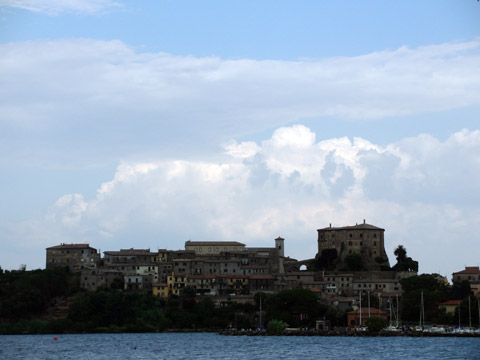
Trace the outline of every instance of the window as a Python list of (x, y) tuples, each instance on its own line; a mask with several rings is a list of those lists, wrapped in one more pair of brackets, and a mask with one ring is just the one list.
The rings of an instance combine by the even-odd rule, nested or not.
[(374, 234), (373, 237), (376, 238), (376, 234)]
[(211, 252), (211, 248), (209, 246), (208, 251), (209, 252)]
[(363, 233), (361, 233), (360, 235), (361, 239), (363, 237)]
[(350, 232), (349, 237), (352, 238), (352, 234)]
[(360, 246), (363, 246), (363, 242), (360, 242)]
[(375, 240), (373, 243), (374, 247), (375, 246), (377, 245)]

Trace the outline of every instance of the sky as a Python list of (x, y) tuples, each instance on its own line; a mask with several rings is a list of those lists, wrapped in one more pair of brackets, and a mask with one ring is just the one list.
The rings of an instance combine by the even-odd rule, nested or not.
[(475, 0), (366, 0), (362, 1), (202, 0), (115, 1), (111, 0), (0, 0), (0, 266), (5, 269), (45, 268), (45, 248), (62, 243), (87, 243), (102, 251), (130, 248), (183, 249), (185, 241), (239, 241), (254, 247), (273, 246), (275, 237), (285, 237), (285, 255), (301, 260), (315, 257), (317, 250), (317, 229), (365, 222), (385, 229), (385, 247), (392, 266), (395, 262), (394, 249), (402, 243), (410, 257), (420, 262), (420, 273), (437, 273), (450, 277), (452, 272), (480, 264), (480, 3)]

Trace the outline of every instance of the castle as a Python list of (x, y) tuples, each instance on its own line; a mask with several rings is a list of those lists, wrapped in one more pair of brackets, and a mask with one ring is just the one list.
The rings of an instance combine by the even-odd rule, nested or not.
[(388, 257), (385, 251), (384, 240), (384, 229), (368, 224), (363, 219), (363, 224), (357, 224), (353, 226), (335, 227), (331, 226), (317, 230), (318, 234), (318, 253), (319, 257), (326, 250), (335, 250), (338, 255), (341, 262), (344, 262), (348, 255), (360, 255), (365, 268), (372, 270), (380, 270), (382, 266), (390, 267)]
[[(331, 304), (349, 306), (354, 304), (359, 295), (369, 292), (385, 300), (401, 294), (400, 278), (416, 274), (411, 272), (384, 271), (390, 269), (388, 259), (384, 246), (384, 229), (364, 223), (342, 227), (329, 227), (318, 229), (318, 253), (315, 259), (311, 259), (299, 261), (285, 256), (285, 240), (279, 237), (274, 240), (272, 247), (249, 247), (239, 242), (207, 241), (187, 241), (183, 250), (122, 249), (118, 251), (105, 251), (102, 258), (98, 251), (87, 244), (63, 244), (47, 248), (46, 267), (67, 266), (72, 270), (81, 273), (81, 288), (93, 291), (100, 287), (146, 292), (165, 298), (177, 295), (182, 295), (187, 286), (200, 296), (211, 296), (218, 298), (235, 296), (238, 301), (242, 299), (248, 301), (257, 292), (273, 293), (283, 290), (301, 287), (309, 289)], [(327, 251), (336, 253), (335, 268), (322, 268), (317, 260)], [(353, 255), (361, 258), (363, 266), (361, 270), (348, 268), (348, 257)]]

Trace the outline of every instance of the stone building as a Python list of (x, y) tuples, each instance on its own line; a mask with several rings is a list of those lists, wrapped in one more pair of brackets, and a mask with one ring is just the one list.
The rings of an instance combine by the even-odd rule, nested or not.
[(89, 244), (61, 244), (46, 249), (46, 268), (59, 267), (63, 267), (68, 266), (71, 271), (75, 272), (80, 271), (83, 269), (91, 269), (97, 267), (97, 263), (100, 259), (100, 256), (96, 249), (89, 246)]
[(475, 296), (478, 296), (480, 293), (480, 270), (478, 266), (473, 266), (471, 267), (465, 267), (465, 269), (458, 272), (452, 273), (452, 281), (455, 282), (468, 281), (470, 285), (472, 291)]
[(351, 311), (347, 313), (347, 321), (349, 327), (354, 327), (365, 326), (366, 321), (370, 317), (375, 317), (382, 318), (388, 321), (388, 313), (379, 309), (372, 307), (371, 308), (363, 307), (363, 308)]
[[(379, 271), (390, 264), (384, 248), (384, 229), (364, 223), (359, 225), (318, 229), (318, 254), (327, 249), (334, 249), (338, 254), (339, 262), (349, 255), (358, 254), (364, 264), (364, 271), (347, 270), (345, 263), (340, 263), (335, 269), (321, 270), (317, 269), (315, 258), (299, 261), (285, 256), (284, 239), (280, 237), (276, 238), (272, 247), (248, 247), (241, 242), (197, 241), (186, 241), (184, 250), (121, 249), (120, 251), (105, 251), (103, 258), (87, 244), (61, 244), (47, 249), (47, 266), (70, 266), (73, 271), (81, 271), (81, 286), (88, 291), (102, 287), (144, 292), (150, 292), (159, 297), (168, 297), (174, 295), (182, 295), (186, 286), (191, 287), (197, 295), (216, 296), (252, 296), (258, 291), (273, 293), (289, 289), (302, 288), (311, 290), (327, 304), (352, 304), (360, 296), (368, 295), (377, 296), (384, 306), (387, 299), (401, 296), (400, 278), (416, 274), (412, 272)], [(460, 271), (459, 277), (465, 275)]]
[(385, 251), (384, 240), (384, 229), (368, 224), (364, 220), (363, 224), (357, 224), (353, 226), (335, 227), (331, 226), (317, 230), (318, 234), (318, 252), (317, 256), (321, 256), (323, 251), (332, 249), (336, 250), (339, 260), (344, 263), (346, 256), (357, 254), (361, 256), (364, 266), (366, 270), (380, 270), (382, 266), (389, 266), (389, 262), (388, 257)]
[(245, 251), (245, 244), (238, 242), (216, 241), (185, 241), (185, 250), (190, 251), (194, 251), (198, 255), (202, 255), (219, 254), (222, 252), (230, 252)]

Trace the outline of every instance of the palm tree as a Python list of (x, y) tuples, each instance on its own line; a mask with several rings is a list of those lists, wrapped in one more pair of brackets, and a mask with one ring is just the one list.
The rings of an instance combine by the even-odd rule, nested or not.
[(402, 245), (400, 245), (395, 249), (394, 254), (396, 256), (397, 262), (401, 262), (405, 261), (407, 253), (407, 252), (406, 248)]

